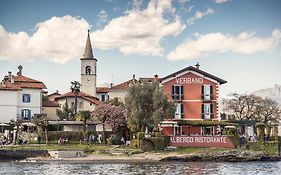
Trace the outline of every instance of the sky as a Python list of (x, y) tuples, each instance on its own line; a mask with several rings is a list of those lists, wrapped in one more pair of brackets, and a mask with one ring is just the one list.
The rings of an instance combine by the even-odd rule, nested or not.
[(129, 80), (135, 73), (136, 77), (152, 77), (157, 73), (161, 78), (198, 62), (201, 69), (229, 82), (221, 86), (221, 96), (225, 97), (234, 92), (239, 93), (250, 93), (256, 90), (271, 87), (277, 84), (281, 84), (281, 1), (277, 0), (153, 0), (134, 0), (130, 1), (120, 0), (100, 0), (96, 1), (88, 0), (25, 0), (0, 0), (0, 79), (4, 78), (8, 71), (17, 72), (17, 66), (22, 65), (24, 75), (44, 82), (48, 88), (49, 94), (58, 89), (61, 93), (69, 91), (71, 81), (80, 80), (80, 59), (83, 55), (88, 28), (90, 32), (94, 55), (97, 59), (97, 85), (101, 86), (120, 83)]

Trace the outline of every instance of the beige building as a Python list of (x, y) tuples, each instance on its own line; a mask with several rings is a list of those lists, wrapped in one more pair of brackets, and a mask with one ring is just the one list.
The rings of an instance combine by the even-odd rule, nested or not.
[(113, 99), (116, 98), (120, 99), (120, 101), (125, 102), (125, 99), (128, 93), (128, 90), (131, 85), (135, 83), (146, 83), (144, 82), (150, 83), (154, 81), (159, 81), (158, 75), (155, 75), (154, 78), (139, 78), (139, 80), (136, 80), (135, 75), (133, 75), (133, 79), (127, 81), (116, 85), (109, 88), (108, 93), (109, 99)]
[(59, 119), (56, 113), (57, 109), (59, 109), (60, 108), (58, 103), (49, 101), (45, 102), (43, 100), (42, 105), (42, 114), (46, 114), (47, 115), (47, 119), (50, 120), (59, 120)]

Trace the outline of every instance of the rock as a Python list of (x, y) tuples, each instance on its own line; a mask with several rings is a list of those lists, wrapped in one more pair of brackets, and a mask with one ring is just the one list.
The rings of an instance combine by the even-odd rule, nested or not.
[(208, 154), (189, 154), (181, 156), (177, 156), (167, 157), (160, 160), (161, 161), (205, 161), (224, 162), (239, 162), (258, 161), (276, 161), (281, 160), (281, 157), (277, 156), (271, 156), (265, 155), (261, 152), (257, 152), (244, 150), (230, 150), (232, 151), (216, 152), (218, 153)]

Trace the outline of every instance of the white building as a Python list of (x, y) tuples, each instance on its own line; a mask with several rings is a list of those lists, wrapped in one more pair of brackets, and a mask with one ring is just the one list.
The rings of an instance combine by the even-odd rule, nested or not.
[(104, 102), (108, 100), (109, 98), (108, 91), (109, 93), (109, 88), (107, 87), (97, 87), (96, 90), (96, 96), (100, 101)]
[(0, 84), (0, 122), (8, 123), (11, 119), (18, 120), (30, 120), (34, 114), (42, 114), (42, 89), (47, 89), (44, 83), (40, 81), (32, 79), (28, 77), (22, 75), (22, 66), (18, 66), (19, 71), (16, 76), (9, 72), (4, 78)]

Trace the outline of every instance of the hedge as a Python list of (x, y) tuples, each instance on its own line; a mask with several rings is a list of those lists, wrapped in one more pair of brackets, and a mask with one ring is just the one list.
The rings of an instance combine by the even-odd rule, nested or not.
[(163, 137), (150, 137), (152, 138), (147, 138), (147, 139), (152, 141), (154, 145), (154, 149), (157, 150), (164, 150), (165, 146), (166, 146), (165, 143), (165, 138)]
[(247, 147), (250, 150), (257, 151), (261, 151), (266, 154), (269, 155), (273, 156), (277, 156), (278, 154), (278, 142), (276, 141), (270, 141), (264, 142), (258, 141), (260, 142), (248, 142)]
[[(80, 141), (81, 138), (82, 140), (86, 138), (87, 140), (87, 136), (91, 134), (95, 134), (93, 135), (97, 136), (97, 133), (95, 132), (86, 132), (88, 133), (81, 131), (82, 132), (78, 131), (48, 131), (48, 140), (50, 141), (54, 140), (56, 141), (63, 137), (66, 138), (68, 138), (69, 141)], [(42, 137), (43, 141), (45, 138), (46, 137)], [(44, 134), (43, 132), (42, 134)]]
[(145, 132), (138, 132), (137, 135), (137, 139), (139, 140), (145, 137)]
[(235, 147), (241, 146), (240, 145), (240, 136), (238, 134), (234, 134), (236, 135), (228, 136), (231, 141)]
[(188, 125), (197, 126), (214, 126), (219, 125), (228, 126), (226, 125), (238, 126), (238, 124), (237, 123), (233, 123), (221, 121), (213, 120), (215, 121), (209, 120), (211, 121), (197, 120), (199, 121), (191, 120), (179, 120), (177, 124), (180, 126)]
[(130, 142), (130, 146), (134, 148), (139, 148), (139, 141), (136, 139), (132, 139)]

